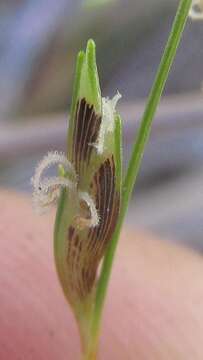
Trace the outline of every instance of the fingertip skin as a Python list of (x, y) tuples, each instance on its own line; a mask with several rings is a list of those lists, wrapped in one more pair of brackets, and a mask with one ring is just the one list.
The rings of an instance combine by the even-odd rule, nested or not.
[[(196, 254), (162, 242), (148, 235), (125, 230), (120, 243), (114, 267), (104, 313), (100, 346), (99, 360), (136, 360), (163, 360), (167, 359), (180, 360), (203, 360), (203, 310), (202, 306), (203, 292), (202, 278), (203, 274), (203, 266), (202, 257)], [(0, 359), (13, 360), (25, 359), (30, 360), (80, 360), (80, 344), (76, 325), (68, 305), (65, 300), (56, 275), (52, 250), (54, 214), (40, 217), (33, 213), (30, 199), (20, 194), (12, 193), (8, 191), (0, 191), (0, 198), (2, 209), (0, 229), (0, 261), (1, 265), (0, 280)]]

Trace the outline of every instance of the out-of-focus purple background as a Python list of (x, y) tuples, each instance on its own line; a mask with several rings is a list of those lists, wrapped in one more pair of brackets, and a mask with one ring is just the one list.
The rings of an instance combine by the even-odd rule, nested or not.
[[(104, 1), (97, 5), (84, 0), (1, 0), (0, 5), (0, 186), (14, 188), (19, 191), (31, 192), (29, 181), (36, 162), (47, 151), (52, 149), (65, 150), (65, 135), (72, 88), (75, 58), (79, 49), (84, 48), (88, 38), (93, 38), (97, 45), (97, 55), (102, 91), (105, 96), (112, 96), (118, 89), (123, 96), (119, 106), (124, 122), (124, 165), (126, 166), (135, 133), (161, 56), (178, 3), (174, 0), (124, 0)], [(201, 91), (203, 76), (203, 23), (189, 20), (173, 67), (168, 82), (160, 108), (155, 120), (151, 139), (143, 163), (137, 186), (127, 219), (129, 225), (148, 229), (163, 236), (199, 249), (203, 251), (203, 95)]]

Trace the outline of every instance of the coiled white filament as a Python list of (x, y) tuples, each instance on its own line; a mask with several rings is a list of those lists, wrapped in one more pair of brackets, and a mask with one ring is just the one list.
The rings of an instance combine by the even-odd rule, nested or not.
[[(89, 227), (93, 227), (99, 225), (99, 218), (96, 207), (93, 200), (90, 195), (86, 192), (82, 192), (77, 190), (78, 180), (77, 175), (73, 166), (66, 157), (64, 153), (60, 153), (56, 151), (50, 152), (46, 155), (45, 155), (36, 168), (34, 176), (30, 179), (34, 189), (33, 194), (33, 200), (34, 206), (38, 213), (42, 213), (49, 209), (51, 205), (56, 203), (60, 195), (60, 189), (65, 188), (75, 192), (78, 202), (82, 200), (86, 203), (90, 212), (90, 218), (88, 221), (84, 221)], [(64, 169), (66, 177), (61, 176), (47, 177), (43, 177), (45, 171), (53, 165), (62, 165)]]

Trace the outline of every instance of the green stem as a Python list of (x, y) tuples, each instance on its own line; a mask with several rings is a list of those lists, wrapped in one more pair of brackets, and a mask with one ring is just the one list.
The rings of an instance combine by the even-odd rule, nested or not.
[(143, 155), (145, 147), (148, 141), (151, 129), (152, 122), (168, 77), (170, 69), (173, 63), (180, 40), (186, 23), (192, 0), (181, 0), (177, 12), (165, 50), (152, 88), (148, 100), (138, 133), (129, 164), (126, 177), (124, 183), (122, 197), (122, 204), (119, 218), (111, 243), (105, 256), (101, 273), (98, 283), (96, 297), (91, 333), (92, 333), (92, 341), (95, 347), (98, 341), (100, 325), (103, 307), (111, 271), (116, 248), (118, 241), (121, 229), (128, 207), (129, 202), (138, 173)]

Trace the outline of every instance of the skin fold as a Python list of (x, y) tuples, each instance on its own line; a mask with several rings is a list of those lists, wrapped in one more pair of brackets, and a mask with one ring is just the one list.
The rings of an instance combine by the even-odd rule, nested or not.
[[(124, 229), (116, 256), (103, 318), (99, 359), (104, 360), (116, 359), (121, 360), (163, 360), (167, 359), (180, 360), (203, 360), (203, 261), (202, 256), (192, 251), (159, 240), (148, 234)], [(0, 261), (1, 265), (0, 280), (0, 359), (15, 360), (23, 359), (30, 360), (80, 360), (80, 347), (77, 328), (70, 310), (63, 296), (56, 274), (52, 251), (53, 245), (53, 237), (54, 211), (47, 215), (40, 216), (34, 214), (30, 197), (1, 189), (0, 193), (1, 209), (0, 234)]]

